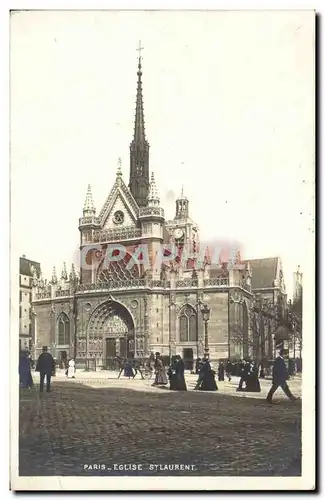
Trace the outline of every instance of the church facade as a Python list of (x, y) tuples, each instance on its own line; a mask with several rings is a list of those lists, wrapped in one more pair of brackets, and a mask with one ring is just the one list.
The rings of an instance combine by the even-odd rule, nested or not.
[[(79, 220), (80, 244), (80, 259), (78, 272), (73, 265), (68, 275), (65, 265), (59, 277), (53, 269), (52, 279), (48, 282), (35, 271), (33, 279), (32, 304), (32, 318), (35, 356), (39, 355), (43, 345), (47, 345), (55, 357), (74, 357), (79, 365), (107, 368), (115, 356), (143, 358), (158, 350), (165, 357), (180, 353), (187, 363), (207, 353), (213, 359), (237, 358), (257, 354), (252, 337), (258, 326), (254, 325), (254, 304), (256, 291), (252, 286), (254, 262), (241, 262), (239, 255), (232, 260), (212, 262), (211, 251), (200, 248), (199, 227), (190, 217), (189, 201), (183, 194), (176, 200), (175, 217), (166, 221), (153, 174), (149, 172), (149, 145), (145, 133), (142, 91), (142, 62), (139, 56), (134, 134), (130, 147), (130, 168), (128, 185), (123, 176), (120, 161), (117, 167), (115, 182), (99, 214), (96, 211), (89, 185), (82, 216)], [(259, 294), (267, 293), (263, 300), (273, 300), (274, 305), (285, 292), (281, 262), (277, 258), (268, 288), (260, 287)], [(270, 325), (263, 342), (273, 347), (275, 326)], [(206, 323), (201, 311), (207, 305), (211, 315)], [(263, 262), (259, 267), (259, 277), (263, 280)]]

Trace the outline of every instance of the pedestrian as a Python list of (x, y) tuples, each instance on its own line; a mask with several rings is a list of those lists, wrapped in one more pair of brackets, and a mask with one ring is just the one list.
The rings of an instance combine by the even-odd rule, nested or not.
[(32, 388), (34, 384), (33, 381), (31, 373), (31, 365), (29, 357), (27, 352), (25, 351), (20, 354), (19, 365), (19, 378), (20, 386), (23, 388)]
[(175, 390), (182, 391), (187, 391), (187, 388), (184, 374), (185, 370), (185, 365), (183, 360), (180, 355), (177, 355), (176, 358), (175, 368), (176, 384)]
[(167, 373), (170, 385), (170, 390), (176, 390), (176, 357), (175, 355), (171, 357), (171, 360), (170, 365), (167, 371)]
[(202, 360), (200, 357), (199, 359), (200, 361), (197, 368), (198, 372), (198, 378), (196, 384), (194, 388), (194, 390), (199, 390), (201, 386), (203, 377), (204, 376), (204, 372), (202, 369), (203, 366), (205, 362), (205, 358)]
[[(241, 365), (242, 367), (242, 371), (241, 376), (238, 387), (237, 387), (236, 391), (242, 391), (246, 389), (248, 377), (250, 372), (251, 367), (250, 362), (251, 361), (247, 360)], [(245, 381), (245, 389), (243, 389), (243, 384)]]
[(167, 385), (168, 382), (164, 366), (159, 352), (156, 352), (155, 365), (154, 364), (155, 372), (155, 380), (152, 385), (154, 386), (157, 385), (163, 386)]
[(280, 386), (289, 399), (293, 401), (300, 399), (299, 397), (295, 397), (291, 392), (289, 388), (287, 383), (288, 377), (288, 371), (284, 360), (284, 356), (285, 350), (281, 349), (278, 356), (274, 362), (273, 371), (273, 376), (272, 385), (266, 399), (268, 403), (272, 404), (272, 399), (273, 395), (279, 386)]
[(251, 362), (249, 366), (249, 370), (247, 375), (245, 391), (248, 392), (261, 392), (261, 389), (258, 377), (258, 367), (254, 361)]
[(209, 360), (206, 358), (204, 358), (203, 363), (200, 370), (202, 375), (200, 385), (198, 389), (204, 391), (217, 391), (218, 389), (215, 379), (215, 372), (211, 367)]
[(199, 358), (196, 360), (195, 369), (195, 374), (199, 374), (200, 369), (202, 362), (201, 358)]
[(128, 379), (133, 378), (134, 374), (132, 367), (132, 364), (130, 360), (126, 359), (124, 363), (124, 368), (123, 366), (124, 371), (123, 375), (125, 376), (123, 377), (128, 377)]
[(226, 375), (228, 379), (228, 381), (232, 381), (231, 380), (232, 364), (228, 358), (226, 366)]
[(55, 373), (55, 364), (54, 360), (52, 356), (48, 351), (47, 346), (43, 346), (42, 351), (37, 361), (36, 371), (40, 372), (40, 392), (43, 392), (44, 386), (44, 380), (46, 375), (46, 391), (50, 393), (50, 388), (51, 378), (54, 371)]
[(224, 376), (225, 370), (223, 362), (221, 361), (218, 366), (218, 381), (224, 381)]
[(75, 363), (74, 359), (70, 359), (68, 364), (67, 377), (70, 378), (75, 378)]

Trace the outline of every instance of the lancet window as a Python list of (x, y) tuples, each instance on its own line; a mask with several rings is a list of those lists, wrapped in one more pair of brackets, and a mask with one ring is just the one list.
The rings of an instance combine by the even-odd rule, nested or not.
[(179, 321), (179, 330), (180, 342), (195, 342), (197, 339), (197, 316), (195, 311), (193, 307), (187, 305), (180, 310)]
[(68, 315), (63, 312), (59, 315), (58, 322), (58, 344), (61, 345), (69, 345), (70, 343), (70, 321)]

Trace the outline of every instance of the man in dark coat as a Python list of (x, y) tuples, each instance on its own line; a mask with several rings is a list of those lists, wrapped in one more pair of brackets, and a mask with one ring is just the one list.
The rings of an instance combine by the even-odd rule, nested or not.
[(228, 379), (228, 381), (231, 381), (232, 365), (232, 364), (228, 358), (226, 365), (226, 375)]
[(266, 399), (268, 403), (272, 403), (272, 397), (274, 393), (277, 389), (279, 385), (290, 400), (294, 401), (300, 398), (294, 396), (291, 392), (289, 388), (287, 383), (288, 377), (288, 373), (286, 365), (284, 359), (284, 350), (280, 350), (279, 355), (276, 359), (274, 363), (273, 370), (273, 377), (272, 386), (268, 394)]
[(51, 354), (47, 350), (47, 346), (44, 346), (42, 350), (43, 351), (39, 357), (37, 362), (36, 371), (40, 372), (40, 392), (43, 392), (44, 386), (44, 380), (46, 375), (46, 388), (47, 392), (50, 392), (51, 375), (55, 372), (55, 363), (53, 358)]
[(244, 390), (242, 386), (245, 381), (245, 387), (247, 384), (247, 382), (250, 371), (250, 363), (247, 359), (246, 362), (243, 364), (241, 364), (242, 369), (241, 376), (237, 390), (238, 391), (242, 391)]

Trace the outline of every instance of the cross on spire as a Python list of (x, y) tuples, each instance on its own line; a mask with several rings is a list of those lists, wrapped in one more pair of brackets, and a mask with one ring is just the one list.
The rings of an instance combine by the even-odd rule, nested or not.
[(141, 51), (145, 49), (141, 46), (141, 42), (139, 39), (139, 44), (137, 49), (136, 49), (139, 53), (139, 60), (141, 60)]

